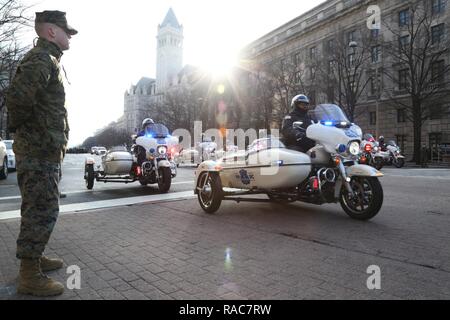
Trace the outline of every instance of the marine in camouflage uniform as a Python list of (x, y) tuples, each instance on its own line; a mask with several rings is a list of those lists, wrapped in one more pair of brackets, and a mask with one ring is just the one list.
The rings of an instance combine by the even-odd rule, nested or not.
[[(61, 49), (58, 39), (53, 40), (50, 36), (44, 37), (40, 36), (34, 48), (29, 51), (19, 65), (15, 76), (8, 90), (7, 96), (8, 118), (8, 124), (10, 131), (15, 133), (14, 150), (17, 162), (17, 178), (22, 197), (21, 216), (21, 228), (17, 243), (17, 258), (22, 260), (22, 267), (24, 263), (34, 267), (38, 260), (36, 273), (52, 270), (62, 267), (62, 261), (45, 257), (43, 253), (56, 223), (59, 212), (59, 193), (58, 186), (61, 170), (61, 163), (64, 158), (69, 136), (69, 130), (63, 81), (61, 76), (60, 61), (64, 50), (68, 50), (68, 39), (78, 31), (68, 26), (64, 11), (45, 11), (36, 14), (36, 24), (44, 24), (49, 25), (59, 32), (66, 32), (61, 37), (66, 37), (67, 48)], [(38, 282), (19, 286), (24, 293), (44, 296), (62, 293), (61, 287), (38, 277)], [(31, 268), (24, 266), (27, 270)]]

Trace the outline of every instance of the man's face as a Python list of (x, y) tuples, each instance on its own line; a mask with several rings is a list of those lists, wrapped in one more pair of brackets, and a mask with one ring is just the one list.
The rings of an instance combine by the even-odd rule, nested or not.
[(304, 111), (308, 111), (309, 109), (309, 104), (303, 103), (298, 103), (297, 106), (300, 110)]
[(54, 35), (54, 41), (62, 51), (67, 51), (70, 47), (70, 43), (71, 35), (67, 33), (66, 32), (65, 30), (60, 27), (56, 25), (53, 25)]

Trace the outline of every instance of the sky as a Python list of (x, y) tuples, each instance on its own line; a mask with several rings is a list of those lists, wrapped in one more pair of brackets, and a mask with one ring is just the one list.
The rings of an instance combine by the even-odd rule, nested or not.
[[(125, 91), (138, 82), (141, 77), (156, 77), (156, 43), (157, 29), (171, 6), (179, 22), (184, 28), (184, 52), (183, 63), (213, 69), (219, 66), (231, 66), (240, 49), (248, 44), (323, 2), (323, 0), (312, 0), (308, 1), (292, 0), (139, 0), (118, 1), (97, 0), (21, 0), (24, 5), (32, 7), (27, 11), (28, 15), (34, 17), (34, 12), (46, 10), (58, 10), (67, 12), (68, 23), (80, 32), (71, 39), (71, 49), (64, 54), (61, 63), (66, 71), (70, 84), (66, 83), (66, 105), (69, 115), (70, 134), (69, 147), (78, 146), (97, 130), (120, 118), (123, 114)], [(36, 35), (31, 27), (25, 33), (22, 39), (25, 45), (31, 44)]]

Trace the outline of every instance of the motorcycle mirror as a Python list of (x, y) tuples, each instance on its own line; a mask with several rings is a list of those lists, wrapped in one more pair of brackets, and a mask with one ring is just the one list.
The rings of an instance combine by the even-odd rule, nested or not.
[(299, 121), (298, 122), (294, 122), (293, 124), (293, 128), (295, 129), (299, 129), (302, 128), (303, 122)]

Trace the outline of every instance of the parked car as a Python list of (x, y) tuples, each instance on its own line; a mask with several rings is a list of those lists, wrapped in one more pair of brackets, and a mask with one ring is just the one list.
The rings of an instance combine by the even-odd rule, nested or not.
[(98, 147), (94, 146), (95, 147), (92, 147), (90, 152), (92, 155), (95, 154)]
[(8, 157), (6, 145), (4, 141), (0, 138), (0, 180), (3, 180), (7, 178), (8, 174)]
[(13, 150), (13, 146), (14, 140), (5, 140), (4, 142), (6, 146), (7, 153), (8, 159), (8, 167), (10, 171), (12, 170), (16, 170), (16, 160), (15, 155)]
[(95, 151), (95, 154), (98, 155), (105, 155), (107, 153), (107, 149), (104, 147), (97, 147)]

